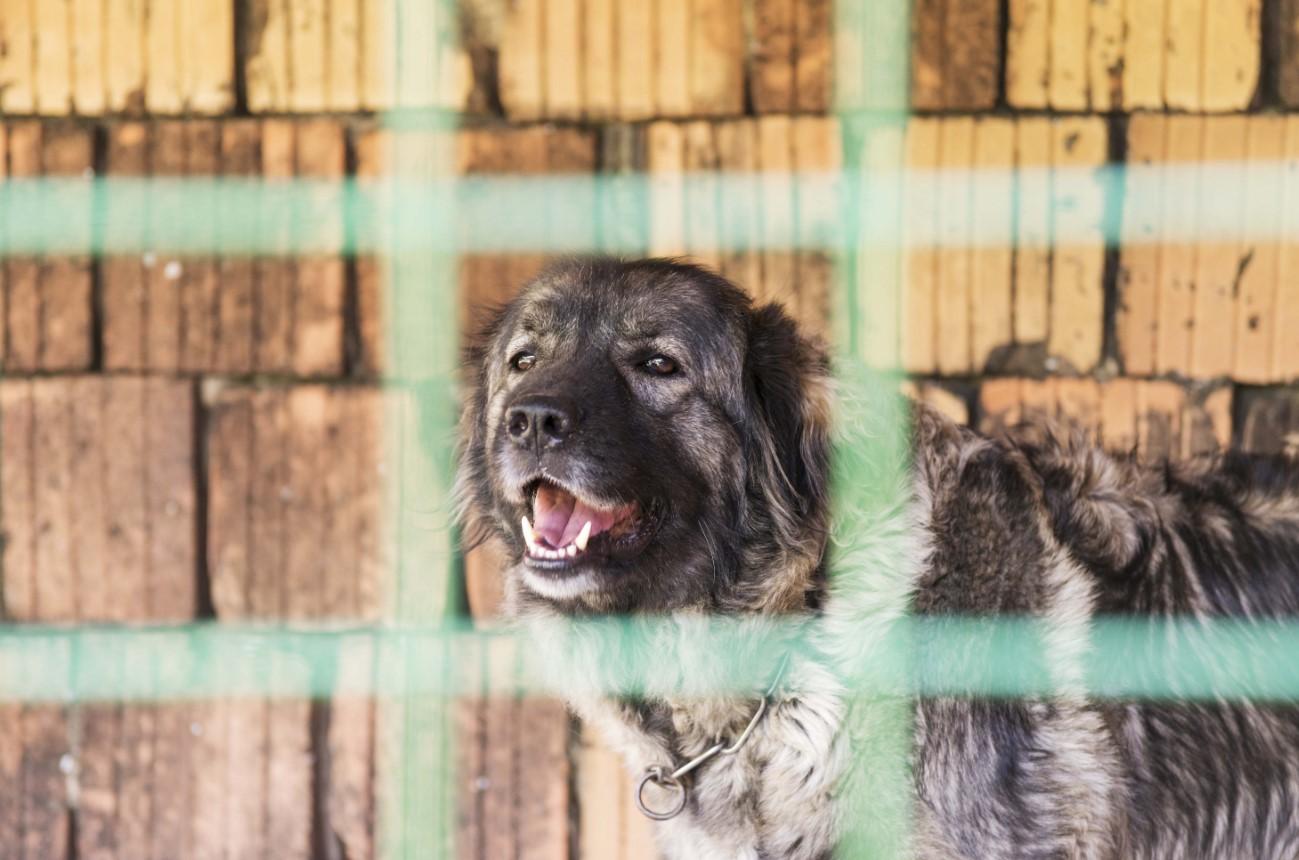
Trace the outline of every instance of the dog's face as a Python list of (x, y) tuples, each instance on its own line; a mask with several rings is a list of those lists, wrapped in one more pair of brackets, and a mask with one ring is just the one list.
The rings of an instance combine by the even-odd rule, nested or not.
[(508, 588), (515, 603), (545, 604), (567, 612), (665, 610), (684, 607), (793, 609), (803, 604), (815, 581), (824, 540), (826, 464), (825, 359), (775, 306), (755, 310), (741, 290), (700, 268), (659, 261), (584, 260), (561, 264), (540, 275), (496, 318), (470, 353), (472, 387), (462, 429), (461, 486), (475, 524), (493, 530), (512, 551)]

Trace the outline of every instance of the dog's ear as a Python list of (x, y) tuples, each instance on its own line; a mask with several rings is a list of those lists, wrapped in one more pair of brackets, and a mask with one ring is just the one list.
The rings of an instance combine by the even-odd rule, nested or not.
[(772, 521), (785, 547), (820, 540), (827, 525), (830, 457), (830, 394), (828, 361), (824, 348), (801, 335), (792, 319), (778, 305), (769, 304), (750, 311), (745, 374), (751, 413), (758, 418), (750, 434), (749, 468), (753, 474), (750, 486), (765, 496)]

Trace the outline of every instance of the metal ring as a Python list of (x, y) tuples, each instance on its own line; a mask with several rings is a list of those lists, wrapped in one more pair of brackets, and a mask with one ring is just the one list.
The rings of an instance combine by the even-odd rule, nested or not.
[[(662, 768), (651, 768), (638, 782), (634, 796), (635, 802), (640, 812), (649, 818), (656, 821), (665, 821), (675, 817), (683, 811), (687, 801), (687, 790), (681, 781), (663, 773)], [(650, 808), (644, 801), (643, 794), (645, 787), (650, 781), (664, 789), (675, 789), (678, 793), (678, 799), (672, 807), (665, 811), (657, 811)]]

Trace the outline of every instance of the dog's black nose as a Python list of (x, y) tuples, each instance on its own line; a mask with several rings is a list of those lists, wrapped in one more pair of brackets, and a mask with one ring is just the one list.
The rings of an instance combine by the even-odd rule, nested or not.
[(506, 416), (506, 427), (511, 438), (522, 447), (554, 447), (562, 444), (575, 428), (577, 421), (577, 411), (570, 403), (560, 398), (541, 395), (531, 395), (516, 401), (508, 410)]

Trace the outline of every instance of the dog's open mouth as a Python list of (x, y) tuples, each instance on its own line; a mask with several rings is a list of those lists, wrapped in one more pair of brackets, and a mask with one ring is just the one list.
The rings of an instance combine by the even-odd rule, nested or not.
[(533, 516), (523, 516), (521, 527), (529, 561), (548, 569), (564, 569), (584, 561), (638, 552), (649, 539), (654, 519), (653, 509), (645, 510), (636, 502), (610, 507), (591, 502), (548, 480), (540, 479), (531, 484), (528, 491)]

